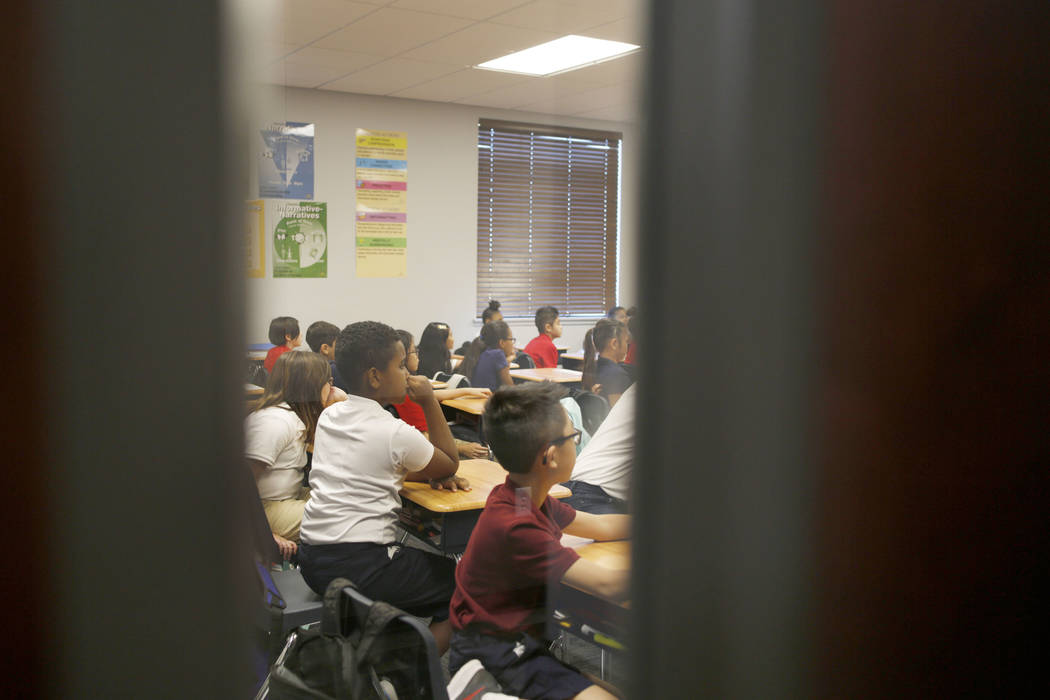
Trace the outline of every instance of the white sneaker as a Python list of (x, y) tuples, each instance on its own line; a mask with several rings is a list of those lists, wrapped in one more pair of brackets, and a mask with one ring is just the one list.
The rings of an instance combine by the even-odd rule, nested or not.
[(503, 696), (498, 693), (501, 689), (497, 681), (483, 666), (480, 661), (473, 659), (462, 666), (449, 683), (447, 690), (450, 700), (480, 700), (485, 697), (494, 700)]

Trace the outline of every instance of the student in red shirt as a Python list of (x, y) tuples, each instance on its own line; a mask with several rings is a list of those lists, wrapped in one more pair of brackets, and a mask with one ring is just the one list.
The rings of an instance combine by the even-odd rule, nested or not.
[(263, 364), (267, 372), (272, 372), (277, 359), (285, 352), (300, 346), (302, 342), (298, 320), (292, 317), (277, 317), (271, 321), (268, 334), (269, 341), (275, 346), (268, 351)]
[(558, 352), (552, 340), (562, 336), (562, 329), (558, 310), (552, 306), (543, 306), (536, 311), (535, 322), (539, 335), (528, 343), (525, 348), (525, 352), (531, 357), (538, 368), (545, 368), (558, 367)]
[(452, 629), (450, 672), (454, 675), (469, 659), (478, 659), (502, 686), (502, 693), (525, 698), (611, 698), (615, 697), (576, 670), (555, 659), (543, 637), (548, 583), (560, 580), (611, 599), (626, 599), (627, 572), (613, 570), (580, 558), (576, 552), (559, 544), (562, 532), (602, 541), (628, 537), (629, 515), (596, 515), (578, 511), (548, 496), (549, 489), (572, 475), (580, 433), (558, 401), (565, 392), (552, 383), (531, 383), (501, 389), (490, 399), (483, 418), (490, 443), (500, 464), (509, 472), (506, 482), (492, 490), (455, 574), (456, 588), (450, 606)]

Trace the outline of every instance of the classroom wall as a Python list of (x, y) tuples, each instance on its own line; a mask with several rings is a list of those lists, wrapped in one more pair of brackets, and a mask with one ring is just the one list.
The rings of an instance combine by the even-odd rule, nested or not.
[[(258, 89), (252, 131), (271, 121), (298, 121), (315, 123), (315, 200), (328, 203), (328, 277), (324, 279), (272, 279), (272, 249), (267, 249), (266, 278), (247, 279), (247, 343), (265, 342), (269, 321), (273, 316), (290, 315), (299, 319), (303, 331), (314, 320), (327, 320), (340, 325), (359, 320), (379, 320), (419, 335), (429, 321), (449, 322), (458, 343), (476, 336), (480, 324), (474, 321), (476, 286), (476, 150), (477, 120), (483, 117), (619, 131), (623, 132), (619, 303), (628, 306), (635, 303), (636, 203), (636, 176), (639, 160), (639, 129), (633, 125), (459, 105), (308, 89), (268, 86)], [(355, 131), (357, 127), (408, 132), (408, 273), (406, 278), (358, 278), (355, 274), (354, 227), (355, 192), (354, 181)], [(584, 333), (594, 322), (564, 322), (564, 335), (559, 344), (579, 349)], [(531, 320), (510, 322), (516, 336), (522, 344), (536, 334)], [(258, 193), (253, 160), (246, 198), (255, 199)]]

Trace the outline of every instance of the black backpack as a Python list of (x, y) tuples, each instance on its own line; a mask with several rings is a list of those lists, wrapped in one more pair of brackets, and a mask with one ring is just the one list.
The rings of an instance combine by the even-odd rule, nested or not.
[(405, 700), (412, 698), (431, 700), (447, 700), (436, 644), (427, 627), (419, 620), (386, 603), (369, 600), (346, 579), (336, 579), (328, 586), (324, 599), (321, 625), (300, 630), (270, 671), (268, 682), (268, 698), (275, 700)]

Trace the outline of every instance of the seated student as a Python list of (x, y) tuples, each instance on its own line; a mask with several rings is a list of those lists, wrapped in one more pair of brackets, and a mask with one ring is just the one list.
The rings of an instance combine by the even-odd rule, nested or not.
[(626, 326), (618, 321), (600, 319), (592, 329), (588, 330), (584, 340), (584, 349), (585, 353), (582, 377), (582, 385), (589, 390), (593, 390), (596, 383), (598, 392), (607, 398), (611, 406), (615, 406), (622, 393), (634, 382), (632, 376), (621, 364), (626, 356), (628, 335)]
[(306, 342), (312, 351), (321, 355), (329, 361), (334, 385), (345, 393), (348, 389), (339, 372), (334, 360), (335, 340), (339, 333), (339, 328), (333, 324), (325, 321), (316, 321), (309, 326), (306, 333)]
[(267, 352), (263, 365), (267, 372), (272, 372), (274, 365), (279, 357), (286, 352), (300, 346), (302, 343), (298, 320), (292, 317), (277, 317), (272, 320), (269, 327), (268, 336), (269, 341), (275, 346)]
[(482, 326), (480, 338), (472, 343), (457, 372), (469, 378), (472, 385), (476, 387), (484, 387), (494, 391), (503, 386), (513, 386), (514, 382), (509, 373), (509, 362), (516, 355), (514, 347), (515, 340), (508, 325), (501, 320)]
[(628, 316), (625, 307), (619, 306), (613, 306), (607, 313), (606, 318), (626, 323)]
[[(428, 432), (427, 422), (421, 406), (406, 395), (404, 402), (392, 404), (399, 418), (424, 434)], [(466, 397), (489, 397), (492, 391), (482, 388), (465, 387), (461, 388), (435, 390), (434, 394), (438, 401)], [(396, 330), (406, 351), (406, 367), (410, 374), (415, 374), (418, 368), (418, 352), (411, 334), (403, 330)], [(478, 459), (487, 458), (489, 454), (488, 448), (480, 443), (454, 438), (460, 456), (469, 459)]]
[(558, 400), (564, 392), (554, 383), (533, 383), (500, 389), (489, 401), (484, 418), (492, 447), (501, 465), (509, 472), (506, 482), (492, 490), (456, 571), (456, 587), (451, 606), (453, 632), (449, 668), (453, 676), (467, 660), (477, 658), (501, 685), (505, 694), (526, 698), (614, 697), (554, 657), (543, 639), (548, 583), (562, 581), (612, 599), (626, 598), (627, 574), (583, 559), (573, 550), (560, 545), (561, 532), (598, 540), (625, 539), (629, 532), (629, 515), (594, 515), (577, 511), (547, 495), (550, 487), (571, 475), (576, 458), (575, 444), (578, 434)]
[[(465, 480), (457, 477), (458, 459), (453, 439), (427, 378), (409, 375), (405, 365), (406, 352), (394, 328), (368, 320), (346, 326), (336, 340), (336, 363), (351, 389), (350, 397), (326, 410), (317, 422), (311, 477), (311, 497), (306, 506), (301, 529), (300, 561), (303, 578), (320, 595), (334, 578), (345, 577), (354, 582), (367, 597), (389, 603), (411, 614), (433, 618), (431, 629), (443, 654), (450, 632), (448, 606), (454, 587), (454, 560), (417, 549), (396, 545), (398, 492), (405, 480), (429, 481), (434, 488), (470, 489)], [(422, 407), (430, 429), (429, 440), (416, 429), (390, 415), (382, 406), (401, 402), (407, 394)]]
[(418, 345), (418, 366), (416, 374), (432, 379), (438, 372), (452, 372), (450, 351), (454, 345), (454, 339), (448, 324), (437, 322), (431, 322), (426, 327), (421, 335)]
[(624, 392), (589, 442), (578, 456), (570, 481), (564, 483), (572, 492), (572, 496), (563, 501), (577, 510), (596, 514), (617, 513), (627, 513), (629, 484), (634, 458), (634, 427), (636, 386), (632, 386)]
[(296, 352), (283, 355), (276, 362), (261, 396), (245, 420), (245, 456), (253, 473), (266, 516), (277, 543), (286, 559), (296, 550), (304, 507), (311, 491), (302, 486), (304, 468), (307, 462), (307, 447), (313, 443), (317, 420), (325, 406), (346, 396), (340, 392), (333, 394), (329, 366), (320, 355)]
[[(484, 309), (481, 315), (483, 325), (496, 321), (502, 320), (503, 316), (500, 310), (501, 303), (495, 300), (490, 300), (486, 309)], [(473, 341), (466, 342), (458, 349), (456, 354), (462, 355), (466, 355)]]
[(537, 368), (545, 368), (558, 367), (558, 352), (552, 340), (562, 336), (562, 329), (558, 310), (552, 306), (539, 307), (535, 315), (535, 324), (539, 334), (526, 345), (525, 351), (533, 360)]
[(626, 310), (627, 320), (627, 324), (629, 333), (628, 350), (627, 355), (624, 360), (624, 363), (632, 366), (636, 364), (638, 325), (638, 321), (637, 308), (633, 306)]

